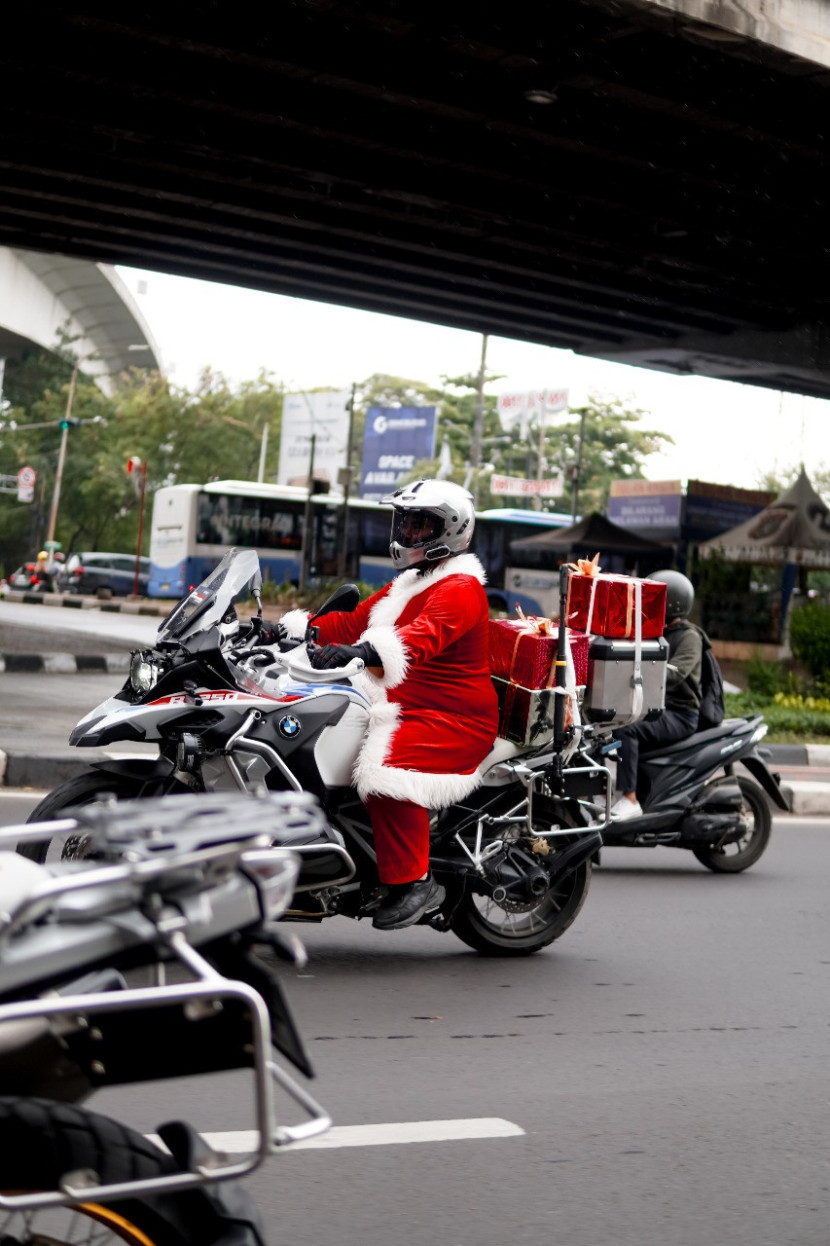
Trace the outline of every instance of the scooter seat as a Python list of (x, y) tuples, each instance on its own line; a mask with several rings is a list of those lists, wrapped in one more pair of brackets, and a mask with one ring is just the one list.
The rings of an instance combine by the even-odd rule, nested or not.
[(690, 747), (702, 746), (711, 741), (728, 737), (733, 734), (735, 724), (745, 720), (739, 719), (725, 719), (723, 723), (716, 727), (694, 732), (689, 736), (670, 744), (664, 745), (657, 745), (651, 748), (646, 748), (641, 745), (640, 756), (645, 757), (656, 754), (663, 756), (668, 756), (685, 751)]

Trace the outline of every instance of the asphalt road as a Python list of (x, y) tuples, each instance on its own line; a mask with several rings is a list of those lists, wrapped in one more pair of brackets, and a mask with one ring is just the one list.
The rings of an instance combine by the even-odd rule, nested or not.
[[(525, 961), (485, 961), (452, 937), (420, 929), (384, 934), (340, 918), (316, 927), (296, 926), (311, 954), (306, 970), (281, 969), (285, 987), (319, 1074), (311, 1089), (333, 1115), (336, 1127), (385, 1125), (397, 1140), (413, 1121), (452, 1140), (348, 1146), (301, 1150), (275, 1156), (248, 1183), (266, 1215), (272, 1242), (332, 1240), (386, 1246), (391, 1236), (421, 1246), (440, 1240), (459, 1246), (526, 1246), (549, 1239), (575, 1246), (818, 1246), (828, 1241), (830, 951), (827, 938), (826, 879), (830, 870), (830, 820), (777, 818), (769, 851), (750, 872), (733, 877), (711, 875), (688, 855), (668, 850), (606, 850), (581, 916), (555, 947)], [(92, 1105), (151, 1133), (162, 1120), (188, 1113), (200, 1128), (220, 1133), (251, 1128), (247, 1086), (241, 1074), (102, 1092)], [(24, 797), (0, 795), (0, 815), (23, 814)], [(512, 1124), (516, 1133), (493, 1137), (493, 1121)]]

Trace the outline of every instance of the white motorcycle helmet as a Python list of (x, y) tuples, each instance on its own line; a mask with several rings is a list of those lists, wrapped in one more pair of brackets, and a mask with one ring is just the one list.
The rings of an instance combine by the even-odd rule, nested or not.
[(475, 514), (472, 496), (467, 490), (451, 482), (422, 479), (406, 485), (381, 500), (393, 506), (390, 555), (397, 571), (422, 566), (465, 552), (470, 546), (475, 524)]

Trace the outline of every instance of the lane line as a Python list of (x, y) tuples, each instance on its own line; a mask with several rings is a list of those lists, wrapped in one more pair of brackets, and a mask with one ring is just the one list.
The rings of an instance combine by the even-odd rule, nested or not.
[[(319, 1137), (294, 1143), (288, 1148), (292, 1151), (308, 1149), (336, 1149), (340, 1148), (483, 1139), (523, 1136), (525, 1131), (516, 1124), (501, 1118), (469, 1118), (452, 1120), (370, 1124), (353, 1126), (335, 1126)], [(201, 1134), (213, 1149), (229, 1154), (250, 1153), (259, 1145), (257, 1131), (225, 1131)], [(156, 1135), (149, 1134), (147, 1139), (159, 1146), (164, 1146)]]

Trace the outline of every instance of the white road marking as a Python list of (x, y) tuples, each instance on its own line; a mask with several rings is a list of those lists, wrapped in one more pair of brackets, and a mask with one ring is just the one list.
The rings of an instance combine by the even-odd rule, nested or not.
[[(292, 1144), (289, 1150), (321, 1149), (483, 1139), (522, 1136), (525, 1131), (515, 1123), (499, 1118), (470, 1118), (453, 1120), (371, 1124), (354, 1126), (334, 1126), (321, 1136)], [(228, 1131), (201, 1134), (213, 1149), (229, 1154), (250, 1153), (258, 1147), (258, 1133), (254, 1131)], [(157, 1145), (162, 1146), (157, 1135), (147, 1135), (148, 1139)]]

